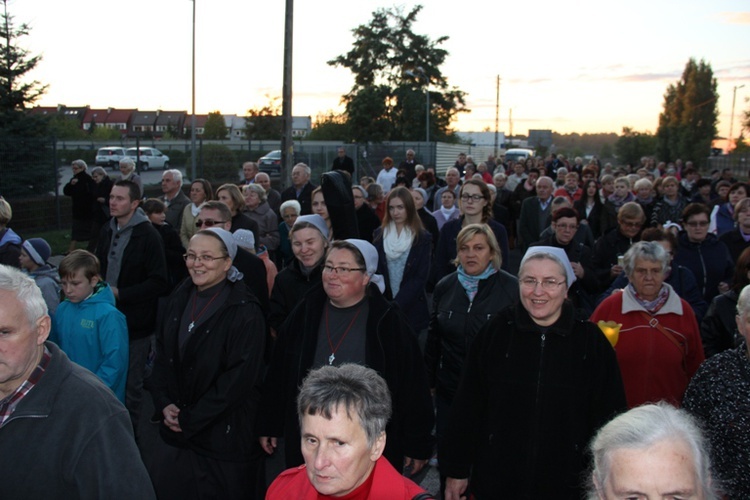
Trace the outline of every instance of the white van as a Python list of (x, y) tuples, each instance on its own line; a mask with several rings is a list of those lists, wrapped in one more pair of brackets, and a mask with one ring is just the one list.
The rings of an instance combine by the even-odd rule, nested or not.
[(531, 149), (523, 148), (514, 148), (508, 149), (505, 153), (505, 159), (507, 163), (511, 161), (515, 162), (524, 161), (535, 156), (535, 151)]

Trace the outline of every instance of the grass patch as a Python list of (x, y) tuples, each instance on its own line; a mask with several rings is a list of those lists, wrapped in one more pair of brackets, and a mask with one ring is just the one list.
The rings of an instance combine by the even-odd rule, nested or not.
[[(52, 249), (52, 255), (60, 255), (67, 252), (70, 242), (71, 233), (69, 229), (65, 230), (58, 230), (39, 232), (26, 232), (22, 235), (25, 239), (34, 238), (44, 238)], [(77, 247), (78, 248), (86, 249), (88, 242), (78, 242)]]

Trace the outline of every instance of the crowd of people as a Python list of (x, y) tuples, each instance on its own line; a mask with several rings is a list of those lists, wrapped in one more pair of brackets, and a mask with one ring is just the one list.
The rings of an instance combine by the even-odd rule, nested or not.
[[(11, 229), (12, 207), (0, 198), (0, 297), (0, 382), (0, 457), (12, 433), (31, 432), (54, 436), (36, 416), (72, 424), (49, 409), (72, 402), (66, 413), (96, 413), (97, 432), (113, 434), (88, 444), (72, 433), (74, 465), (47, 458), (33, 466), (59, 476), (61, 497), (177, 498), (432, 498), (615, 498), (656, 494), (708, 499), (749, 497), (750, 375), (750, 187), (725, 170), (702, 177), (691, 162), (664, 163), (645, 157), (635, 169), (557, 156), (510, 161), (492, 156), (481, 163), (462, 153), (441, 179), (435, 168), (421, 165), (412, 149), (400, 163), (386, 156), (377, 177), (354, 177), (355, 164), (341, 147), (330, 171), (314, 180), (307, 164), (294, 165), (290, 186), (279, 193), (254, 161), (243, 164), (241, 182), (215, 185), (208, 179), (192, 179), (185, 194), (180, 170), (163, 172), (160, 197), (146, 199), (131, 160), (123, 160), (116, 180), (76, 159), (64, 193), (73, 199), (72, 243), (57, 269), (49, 263), (52, 248), (41, 238), (24, 239)], [(144, 467), (136, 446), (145, 394), (153, 399), (160, 439)], [(440, 490), (427, 493), (409, 480), (430, 464), (439, 469)], [(99, 484), (98, 468), (125, 467), (139, 484)], [(287, 468), (270, 486), (264, 469), (267, 456), (280, 453)], [(64, 387), (44, 373), (62, 371), (77, 380)], [(26, 319), (8, 304), (24, 302)], [(53, 453), (65, 454), (65, 444), (54, 442)], [(21, 479), (7, 491), (24, 491)]]

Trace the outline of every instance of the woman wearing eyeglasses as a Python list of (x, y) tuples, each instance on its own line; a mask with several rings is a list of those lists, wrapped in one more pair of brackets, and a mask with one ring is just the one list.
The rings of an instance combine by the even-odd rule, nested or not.
[(418, 336), (426, 329), (429, 322), (429, 315), (425, 290), (430, 268), (431, 256), (431, 236), (423, 227), (416, 208), (413, 197), (407, 188), (401, 186), (391, 190), (386, 199), (386, 211), (381, 228), (374, 232), (373, 241), (378, 253), (378, 273), (384, 276), (386, 288), (385, 296), (399, 305), (406, 313), (414, 334)]
[(406, 467), (413, 473), (418, 472), (432, 454), (433, 442), (431, 435), (434, 419), (427, 378), (420, 350), (402, 311), (383, 297), (384, 285), (383, 277), (377, 274), (378, 254), (374, 246), (363, 240), (351, 239), (332, 242), (323, 263), (322, 284), (310, 289), (280, 328), (273, 355), (263, 387), (257, 428), (262, 447), (269, 454), (273, 453), (279, 437), (284, 437), (286, 466), (294, 467), (304, 463), (300, 448), (300, 433), (295, 399), (302, 381), (309, 370), (325, 365), (339, 365), (343, 363), (363, 364), (377, 371), (386, 381), (393, 397), (393, 415), (387, 426), (388, 438), (384, 455), (398, 471)]
[(213, 194), (212, 187), (209, 181), (200, 178), (194, 180), (191, 184), (189, 196), (191, 203), (184, 207), (181, 225), (179, 229), (180, 238), (184, 247), (187, 248), (190, 239), (198, 230), (195, 224), (196, 219), (200, 212), (200, 206), (203, 202), (213, 200)]
[(710, 220), (710, 211), (704, 204), (694, 203), (687, 206), (682, 214), (682, 223), (684, 230), (678, 237), (679, 248), (673, 262), (691, 270), (694, 274), (705, 301), (709, 304), (718, 294), (728, 292), (734, 270), (734, 265), (727, 247), (718, 237), (708, 231)]
[(467, 180), (461, 187), (459, 194), (459, 207), (462, 214), (460, 218), (448, 221), (442, 226), (436, 250), (430, 282), (434, 284), (453, 271), (452, 261), (456, 258), (456, 239), (461, 229), (471, 224), (487, 224), (492, 230), (501, 249), (502, 263), (503, 270), (508, 271), (509, 248), (506, 227), (492, 219), (492, 203), (490, 190), (484, 182), (479, 180)]
[(149, 382), (156, 410), (161, 412), (160, 438), (157, 442), (151, 476), (159, 498), (258, 498), (263, 485), (255, 483), (259, 464), (257, 442), (252, 432), (257, 405), (254, 389), (261, 376), (266, 328), (263, 313), (257, 300), (244, 284), (242, 276), (231, 263), (238, 250), (231, 233), (223, 229), (213, 228), (199, 231), (191, 239), (184, 259), (191, 278), (182, 282), (170, 296), (164, 310), (164, 320), (157, 335), (155, 365)]
[(622, 324), (615, 348), (623, 379), (629, 408), (650, 402), (664, 400), (678, 407), (688, 383), (705, 358), (696, 317), (689, 303), (679, 297), (673, 288), (663, 281), (670, 262), (668, 252), (657, 242), (637, 242), (624, 255), (624, 267), (630, 283), (620, 292), (616, 292), (601, 303), (590, 318), (592, 322), (603, 320)]
[(625, 397), (614, 351), (604, 336), (595, 325), (577, 316), (566, 296), (575, 276), (563, 250), (551, 247), (531, 247), (522, 259), (519, 272), (519, 303), (502, 311), (481, 327), (471, 345), (440, 447), (439, 461), (441, 472), (447, 475), (445, 499), (452, 500), (463, 498), (497, 498), (500, 491), (503, 498), (583, 498), (584, 484), (581, 479), (588, 466), (586, 447), (596, 430), (625, 407)]

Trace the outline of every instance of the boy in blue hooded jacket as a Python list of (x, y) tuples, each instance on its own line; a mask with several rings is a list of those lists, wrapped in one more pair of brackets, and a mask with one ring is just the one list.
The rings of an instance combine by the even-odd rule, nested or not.
[(125, 403), (125, 391), (128, 367), (128, 332), (125, 316), (116, 309), (114, 296), (109, 285), (99, 277), (100, 263), (94, 254), (84, 250), (74, 250), (61, 261), (59, 269), (65, 300), (61, 302), (53, 319), (53, 327), (50, 337), (69, 357), (72, 361), (90, 370), (102, 380), (114, 393), (121, 402)]

